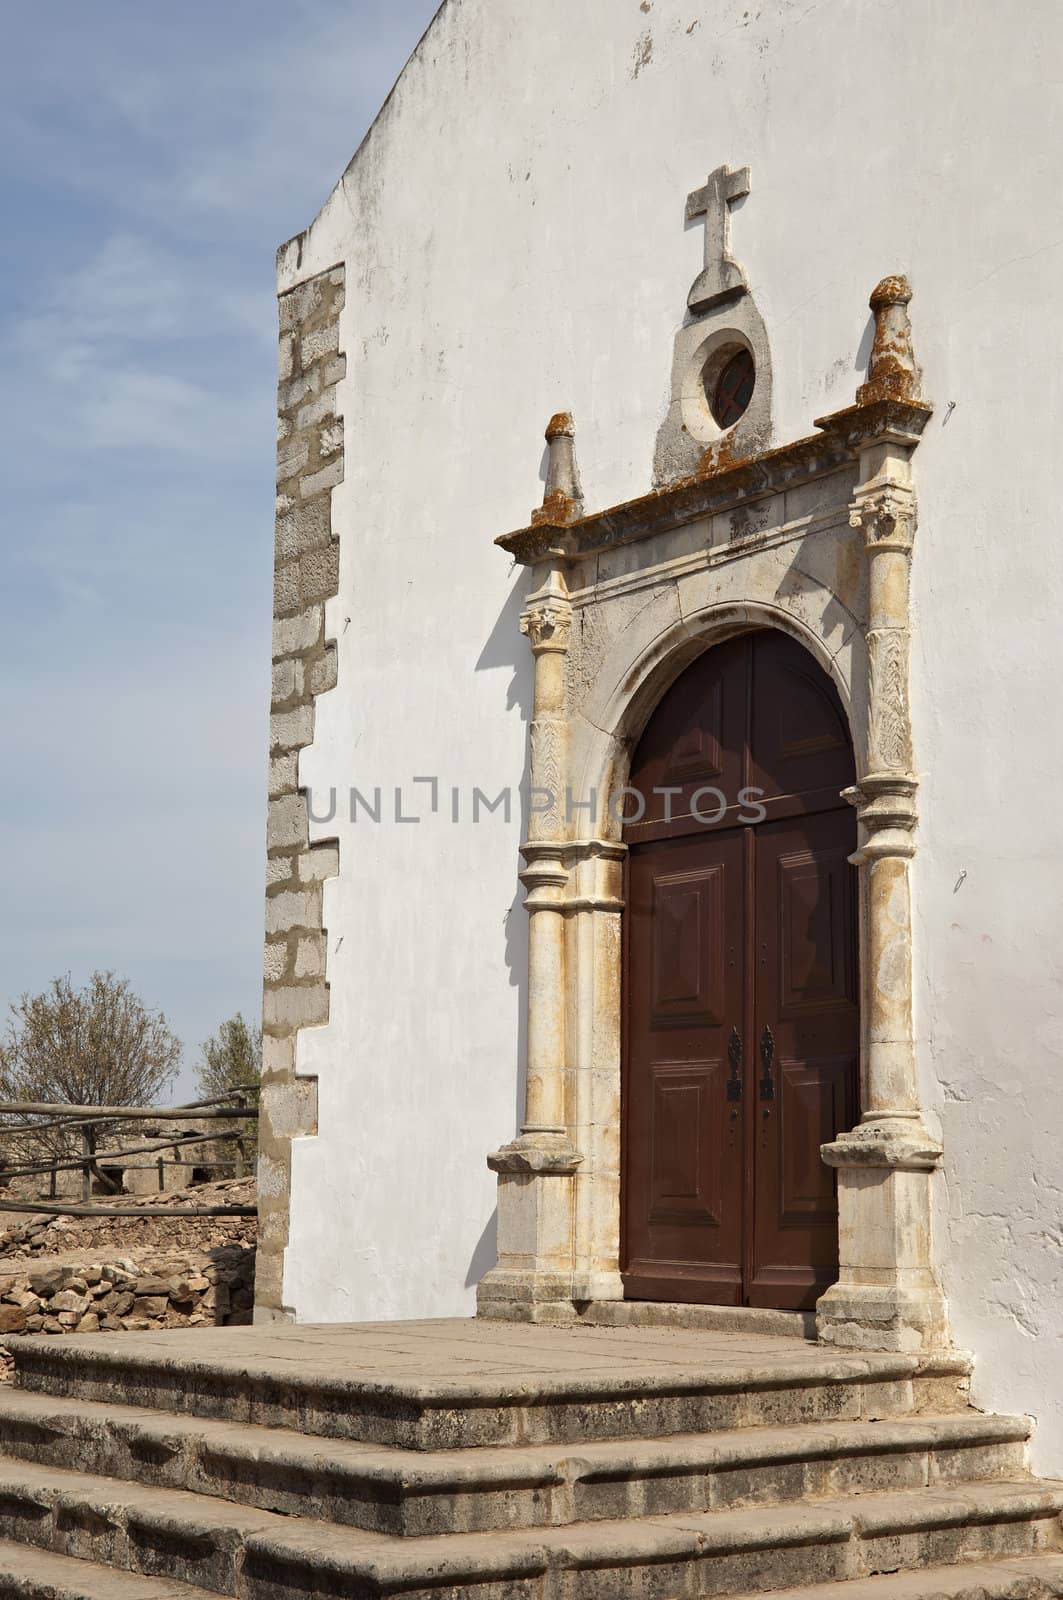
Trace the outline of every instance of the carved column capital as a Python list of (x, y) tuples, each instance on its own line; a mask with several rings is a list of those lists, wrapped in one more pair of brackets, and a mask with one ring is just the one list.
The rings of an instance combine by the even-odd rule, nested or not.
[(567, 602), (563, 604), (552, 597), (532, 605), (521, 615), (519, 623), (520, 631), (528, 637), (533, 653), (537, 655), (547, 652), (566, 653), (568, 646), (571, 623), (571, 607)]
[(864, 532), (869, 556), (878, 551), (897, 551), (909, 556), (913, 546), (916, 518), (915, 498), (911, 490), (901, 485), (889, 485), (874, 492), (860, 496), (850, 506), (849, 525)]
[(557, 568), (553, 567), (543, 585), (527, 598), (525, 608), (519, 620), (520, 631), (528, 637), (533, 654), (537, 656), (548, 653), (564, 654), (568, 647), (572, 617), (572, 607), (564, 577)]

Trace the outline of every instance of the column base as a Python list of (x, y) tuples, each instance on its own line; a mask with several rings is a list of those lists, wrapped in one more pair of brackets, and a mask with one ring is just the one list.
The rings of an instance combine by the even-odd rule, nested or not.
[(482, 1278), (477, 1289), (477, 1315), (523, 1321), (545, 1320), (571, 1309), (573, 1296), (573, 1237), (575, 1173), (584, 1158), (559, 1130), (528, 1131), (487, 1158), (489, 1167), (498, 1173), (498, 1264)]
[(930, 1273), (908, 1282), (892, 1281), (875, 1284), (856, 1273), (845, 1275), (822, 1296), (816, 1305), (816, 1329), (819, 1342), (843, 1349), (918, 1353), (952, 1349), (945, 1297)]
[(942, 1156), (941, 1146), (927, 1133), (917, 1118), (895, 1117), (865, 1124), (820, 1149), (824, 1161), (838, 1170), (840, 1272), (838, 1281), (820, 1298), (815, 1311), (819, 1341), (839, 1347), (912, 1353), (951, 1349), (946, 1301), (932, 1269), (930, 1180)]
[(527, 1323), (566, 1323), (575, 1320), (575, 1310), (571, 1295), (571, 1276), (511, 1270), (495, 1267), (477, 1285), (477, 1317), (489, 1320), (500, 1320)]

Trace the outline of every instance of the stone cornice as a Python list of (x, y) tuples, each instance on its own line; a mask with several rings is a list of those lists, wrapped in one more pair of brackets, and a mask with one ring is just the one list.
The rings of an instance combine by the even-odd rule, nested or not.
[(669, 530), (830, 474), (856, 460), (861, 449), (882, 438), (915, 447), (933, 410), (930, 405), (909, 399), (878, 398), (815, 420), (818, 433), (777, 448), (735, 461), (717, 461), (711, 468), (627, 502), (565, 523), (540, 521), (494, 540), (520, 564), (531, 565), (553, 556), (561, 560), (576, 560)]

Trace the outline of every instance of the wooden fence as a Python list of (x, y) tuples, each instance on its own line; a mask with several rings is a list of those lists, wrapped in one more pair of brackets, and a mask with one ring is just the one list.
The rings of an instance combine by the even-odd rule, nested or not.
[[(160, 1192), (165, 1192), (166, 1167), (231, 1167), (236, 1176), (243, 1176), (247, 1167), (247, 1128), (220, 1128), (217, 1132), (185, 1131), (120, 1148), (99, 1148), (100, 1140), (138, 1122), (209, 1121), (248, 1123), (258, 1118), (258, 1107), (250, 1101), (256, 1086), (173, 1108), (70, 1105), (40, 1102), (0, 1102), (0, 1145), (6, 1136), (32, 1137), (35, 1133), (58, 1133), (80, 1142), (80, 1154), (66, 1159), (57, 1156), (19, 1162), (0, 1161), (0, 1184), (17, 1177), (49, 1176), (50, 1200), (0, 1199), (0, 1211), (79, 1216), (124, 1217), (176, 1216), (181, 1217), (256, 1216), (256, 1206), (225, 1204), (214, 1206), (121, 1205), (108, 1201), (107, 1195), (122, 1193), (121, 1180), (106, 1168), (121, 1160), (124, 1170), (157, 1170)], [(183, 1152), (196, 1146), (229, 1142), (235, 1149), (232, 1161), (188, 1161), (180, 1158)], [(81, 1170), (81, 1204), (57, 1202), (58, 1173)], [(125, 1157), (154, 1154), (154, 1162), (130, 1163)], [(94, 1181), (103, 1195), (102, 1202), (91, 1200)], [(163, 1152), (173, 1151), (168, 1163)]]

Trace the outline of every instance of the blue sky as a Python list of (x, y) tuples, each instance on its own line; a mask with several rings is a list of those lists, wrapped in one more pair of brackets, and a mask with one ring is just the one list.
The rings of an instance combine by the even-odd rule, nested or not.
[(61, 0), (46, 7), (6, 7), (0, 85), (2, 423), (5, 442), (0, 583), (0, 713), (3, 729), (0, 816), (6, 847), (0, 902), (0, 1005), (68, 970), (80, 982), (95, 967), (113, 967), (167, 1015), (186, 1044), (179, 1093), (189, 1089), (200, 1042), (237, 1008), (257, 1019), (260, 997), (276, 363), (274, 248), (310, 221), (344, 167), (435, 9), (435, 0), (142, 2)]

